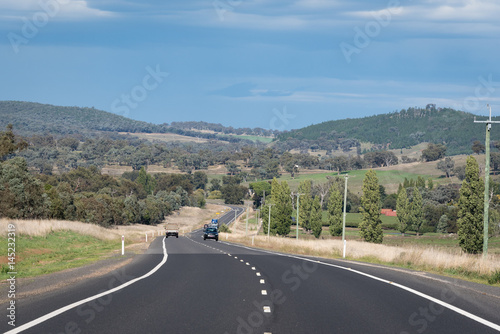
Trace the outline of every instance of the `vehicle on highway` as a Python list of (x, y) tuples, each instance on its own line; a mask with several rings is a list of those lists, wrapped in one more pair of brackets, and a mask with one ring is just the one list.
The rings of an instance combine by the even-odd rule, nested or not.
[(209, 226), (209, 224), (204, 224), (203, 231), (204, 233), (206, 230)]
[(208, 228), (207, 228), (204, 234), (203, 238), (204, 240), (209, 239), (215, 239), (215, 241), (218, 241), (218, 229), (214, 227), (210, 227)]
[(219, 224), (218, 219), (212, 219), (210, 225), (208, 226), (213, 227), (214, 227), (218, 229), (219, 228)]
[(167, 238), (170, 236), (174, 236), (177, 238), (178, 238), (179, 232), (179, 225), (177, 224), (169, 223), (171, 224), (167, 224), (166, 229), (166, 233), (165, 237)]

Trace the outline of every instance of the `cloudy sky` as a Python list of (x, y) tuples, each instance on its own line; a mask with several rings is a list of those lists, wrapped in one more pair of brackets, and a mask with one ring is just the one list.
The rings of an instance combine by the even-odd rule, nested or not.
[(434, 103), (441, 107), (449, 107), (486, 115), (486, 103), (493, 105), (493, 115), (500, 115), (500, 0), (182, 0), (1, 0), (0, 5), (0, 100), (21, 100), (69, 106), (91, 106), (135, 119), (158, 123), (177, 121), (205, 121), (240, 127), (259, 127), (283, 130), (297, 128), (329, 120), (361, 117)]

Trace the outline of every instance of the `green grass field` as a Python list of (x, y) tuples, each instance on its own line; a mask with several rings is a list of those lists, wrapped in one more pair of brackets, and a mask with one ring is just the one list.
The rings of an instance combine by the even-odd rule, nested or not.
[[(51, 232), (45, 237), (33, 237), (21, 235), (16, 237), (16, 250), (15, 267), (18, 278), (37, 276), (75, 267), (79, 267), (96, 261), (108, 255), (113, 251), (121, 249), (121, 241), (105, 241), (89, 236), (83, 235), (70, 231)], [(7, 272), (9, 272), (6, 257), (1, 264), (0, 281), (8, 278)], [(7, 249), (7, 239), (3, 238), (0, 242), (1, 249)]]
[(227, 136), (235, 137), (237, 138), (250, 140), (255, 142), (259, 141), (268, 144), (266, 143), (271, 143), (273, 140), (273, 138), (267, 137), (256, 136), (248, 135), (229, 135)]

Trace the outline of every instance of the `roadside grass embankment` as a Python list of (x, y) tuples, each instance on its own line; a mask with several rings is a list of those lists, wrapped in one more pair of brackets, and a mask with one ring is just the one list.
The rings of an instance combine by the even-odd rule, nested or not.
[[(490, 251), (486, 259), (480, 254), (467, 254), (462, 252), (456, 239), (445, 235), (435, 233), (428, 236), (422, 236), (408, 235), (404, 237), (388, 234), (384, 235), (384, 244), (376, 244), (360, 241), (358, 229), (350, 229), (351, 233), (347, 235), (346, 260), (351, 260), (386, 265), (437, 274), (500, 287), (500, 246), (500, 237), (490, 239)], [(326, 227), (323, 231), (323, 239), (317, 239), (299, 232), (299, 240), (295, 240), (295, 230), (292, 230), (288, 237), (267, 236), (256, 233), (254, 228), (246, 232), (246, 221), (241, 219), (231, 226), (232, 234), (222, 233), (220, 239), (236, 243), (274, 251), (299, 255), (314, 256), (333, 259), (342, 259), (343, 245), (340, 237), (330, 237)], [(256, 226), (254, 216), (250, 226)], [(393, 233), (389, 230), (384, 233)]]
[[(86, 265), (104, 258), (119, 254), (121, 250), (121, 235), (125, 237), (126, 252), (135, 252), (148, 247), (145, 241), (145, 232), (151, 236), (161, 234), (161, 228), (152, 226), (143, 227), (137, 226), (125, 226), (118, 228), (106, 228), (93, 224), (71, 221), (49, 220), (14, 220), (0, 219), (0, 231), (4, 237), (0, 239), (0, 248), (7, 252), (8, 242), (13, 243), (7, 237), (7, 226), (12, 223), (15, 227), (15, 270), (18, 278), (32, 277)], [(0, 280), (5, 280), (9, 271), (9, 259), (5, 256), (0, 258)]]

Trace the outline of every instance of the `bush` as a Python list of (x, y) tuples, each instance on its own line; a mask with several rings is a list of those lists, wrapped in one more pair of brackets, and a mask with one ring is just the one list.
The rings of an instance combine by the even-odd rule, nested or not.
[(492, 285), (495, 284), (500, 283), (500, 270), (498, 270), (489, 277), (491, 278), (488, 278), (488, 284)]
[(221, 224), (219, 228), (219, 232), (230, 233), (231, 233), (231, 231), (227, 225), (225, 224)]
[(215, 191), (211, 191), (208, 197), (208, 199), (222, 199), (222, 195), (221, 191), (217, 190), (213, 190)]
[(436, 231), (435, 227), (426, 225), (425, 225), (420, 228), (419, 233), (423, 234), (426, 233), (431, 233), (436, 232)]

